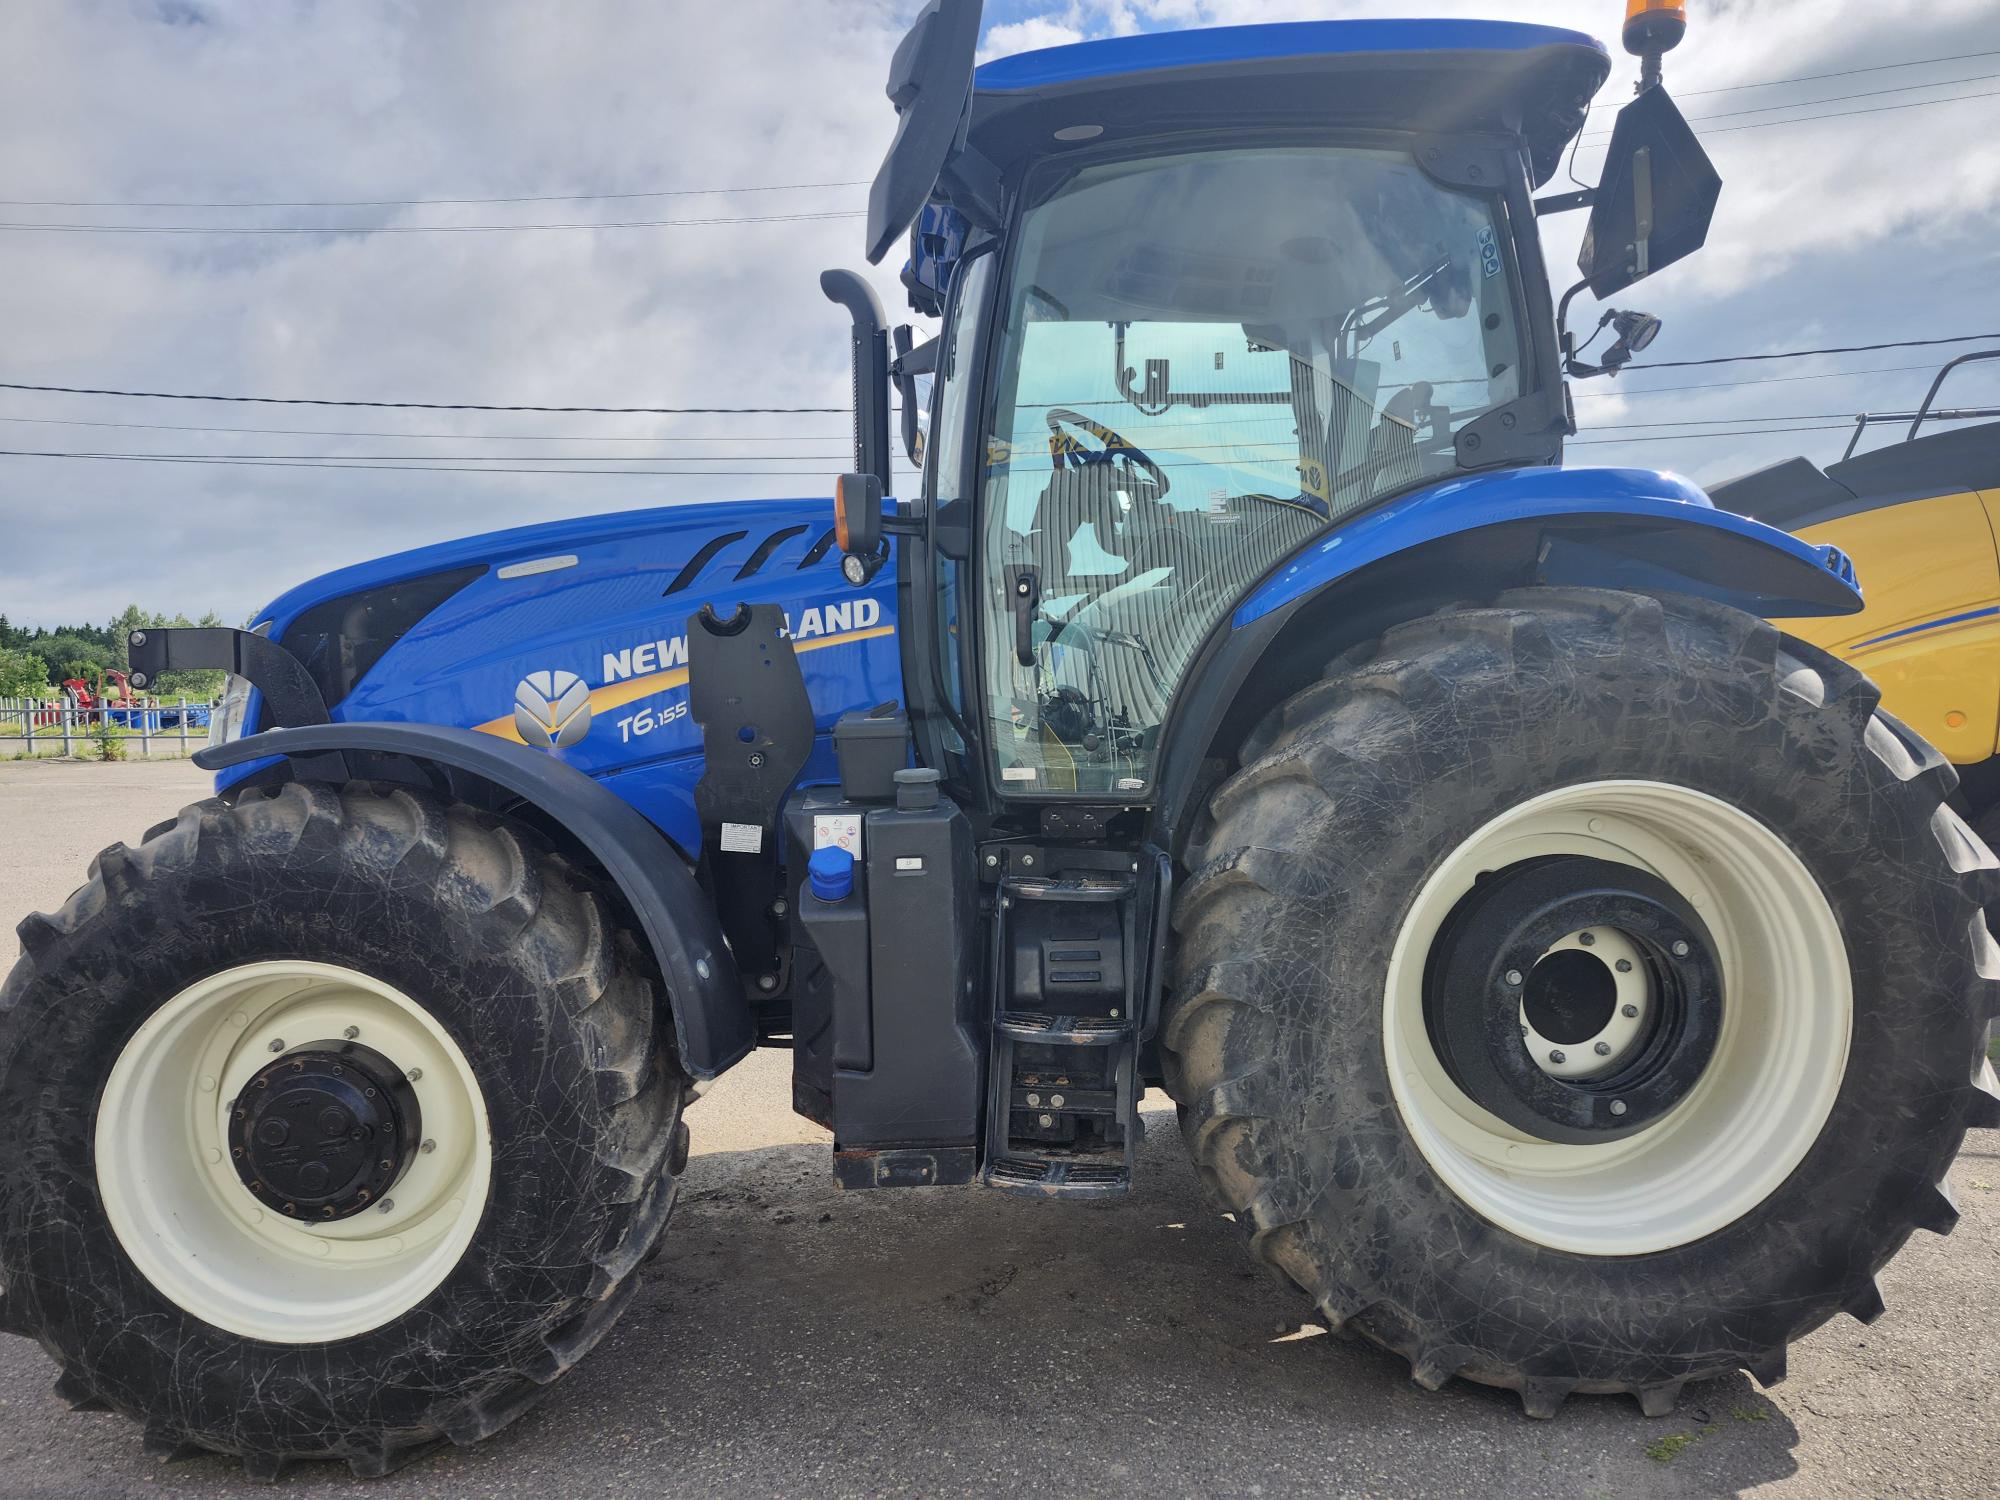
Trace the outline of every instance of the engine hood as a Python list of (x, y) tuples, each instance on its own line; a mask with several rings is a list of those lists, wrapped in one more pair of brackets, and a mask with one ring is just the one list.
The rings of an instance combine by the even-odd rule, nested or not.
[(271, 636), (301, 658), (322, 685), (334, 721), (406, 721), (470, 728), (531, 745), (609, 782), (686, 848), (698, 840), (691, 795), (701, 767), (699, 730), (688, 714), (686, 635), (689, 619), (706, 606), (728, 616), (741, 604), (773, 603), (784, 609), (822, 735), (842, 713), (901, 697), (892, 567), (858, 590), (842, 578), (829, 498), (683, 505), (545, 523), (425, 547), (330, 572), (285, 593), (265, 613)]

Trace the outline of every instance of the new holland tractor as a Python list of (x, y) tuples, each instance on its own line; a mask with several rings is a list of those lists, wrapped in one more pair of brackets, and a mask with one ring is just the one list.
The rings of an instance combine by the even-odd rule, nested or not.
[[(1980, 1038), (2000, 1003), (2000, 956), (1981, 916), (2000, 869), (1950, 805), (1955, 774), (1852, 667), (1768, 622), (1853, 614), (1863, 599), (1844, 556), (1728, 511), (1671, 473), (1563, 468), (1570, 378), (1618, 367), (1658, 329), (1645, 314), (1605, 311), (1617, 341), (1591, 366), (1562, 331), (1573, 296), (1610, 297), (1700, 246), (1721, 184), (1658, 79), (1681, 7), (1634, 0), (1625, 40), (1648, 61), (1596, 189), (1539, 197), (1610, 68), (1599, 43), (1564, 29), (1458, 20), (1305, 23), (1138, 35), (975, 63), (979, 0), (931, 0), (892, 63), (896, 133), (868, 202), (867, 257), (909, 240), (905, 286), (939, 337), (893, 331), (859, 275), (823, 278), (852, 319), (856, 463), (826, 498), (683, 506), (531, 526), (344, 568), (285, 593), (248, 629), (135, 632), (133, 682), (191, 666), (235, 674), (207, 752), (217, 794), (99, 859), (60, 912), (28, 916), (0, 1005), (0, 1327), (42, 1343), (68, 1396), (137, 1418), (156, 1451), (238, 1454), (254, 1475), (324, 1457), (366, 1473), (500, 1429), (604, 1338), (669, 1224), (693, 1091), (762, 1045), (791, 1050), (795, 1108), (830, 1130), (832, 1172), (849, 1189), (981, 1187), (1057, 1204), (1127, 1189), (1148, 1087), (1171, 1093), (1199, 1179), (1256, 1261), (1327, 1323), (1395, 1351), (1425, 1388), (1459, 1377), (1512, 1390), (1540, 1418), (1575, 1394), (1623, 1392), (1664, 1414), (1685, 1382), (1741, 1368), (1776, 1382), (1790, 1344), (1834, 1315), (1878, 1316), (1877, 1273), (1914, 1231), (1953, 1227), (1944, 1176), (1968, 1127), (2000, 1125)], [(1553, 297), (1537, 216), (1589, 208), (1578, 287)]]

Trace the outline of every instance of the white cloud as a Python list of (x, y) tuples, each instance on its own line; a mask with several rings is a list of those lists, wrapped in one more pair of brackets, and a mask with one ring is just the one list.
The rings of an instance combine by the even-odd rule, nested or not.
[(990, 27), (980, 50), (981, 60), (1082, 41), (1086, 34), (1082, 25), (1045, 16)]
[[(352, 199), (608, 192), (868, 179), (894, 127), (880, 84), (914, 0), (737, 0), (725, 7), (508, 0), (413, 6), (393, 0), (282, 6), (243, 0), (82, 0), (70, 5), (0, 5), (0, 51), (12, 64), (0, 104), (0, 196), (10, 199)], [(226, 392), (623, 405), (844, 405), (847, 393), (842, 317), (816, 289), (821, 268), (861, 263), (858, 218), (674, 229), (240, 238), (0, 234), (0, 379)], [(1727, 186), (1708, 249), (1627, 295), (1668, 319), (1655, 360), (2000, 328), (2000, 137), (1989, 100), (1708, 137)], [(242, 616), (297, 579), (349, 561), (496, 525), (661, 502), (820, 491), (838, 461), (799, 464), (800, 477), (587, 479), (175, 467), (0, 458), (0, 611), (17, 620), (103, 618), (126, 602)], [(674, 453), (844, 453), (845, 417), (581, 418), (120, 402), (0, 392), (0, 417), (318, 429), (310, 435), (160, 432), (0, 422), (0, 449), (366, 454), (469, 451), (459, 442), (325, 436), (341, 431), (715, 436)], [(1696, 7), (1689, 41), (1668, 60), (1668, 80), (1693, 116), (1998, 70), (1986, 61), (1729, 94), (1699, 90), (1992, 48), (1991, 0), (1932, 0), (1920, 9), (1826, 0), (1744, 0)], [(1009, 51), (1148, 26), (1396, 14), (1495, 15), (1614, 31), (1617, 0), (1071, 0), (1009, 13), (988, 44)], [(711, 217), (862, 208), (865, 186), (795, 193), (409, 209), (166, 210), (0, 207), (10, 221), (384, 225)], [(1626, 385), (1710, 384), (1707, 390), (1605, 400), (1603, 382), (1578, 388), (1586, 424), (1829, 414), (1917, 399), (1923, 374), (1716, 388), (1774, 366), (1636, 375)], [(1797, 450), (1832, 458), (1842, 438), (1820, 434), (1683, 442), (1659, 428), (1575, 456), (1686, 468), (1710, 478)], [(1930, 363), (1918, 350), (1783, 368), (1784, 374)], [(1553, 273), (1573, 260), (1579, 214), (1548, 224)], [(480, 446), (500, 453), (603, 452), (523, 442)], [(1632, 65), (1621, 53), (1605, 105), (1628, 94)], [(1958, 399), (2000, 395), (1991, 366)], [(903, 306), (891, 267), (876, 278), (891, 311)]]

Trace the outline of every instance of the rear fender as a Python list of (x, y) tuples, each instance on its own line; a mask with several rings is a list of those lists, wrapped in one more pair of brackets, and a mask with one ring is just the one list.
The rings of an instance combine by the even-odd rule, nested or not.
[(1184, 686), (1163, 750), (1154, 837), (1178, 855), (1219, 764), (1233, 756), (1246, 728), (1321, 673), (1333, 656), (1394, 626), (1455, 602), (1486, 599), (1506, 589), (1533, 585), (1595, 587), (1704, 597), (1765, 618), (1850, 614), (1862, 608), (1861, 593), (1845, 555), (1713, 506), (1701, 490), (1677, 476), (1641, 471), (1537, 468), (1485, 474), (1432, 487), (1381, 506), (1311, 542), (1272, 572), (1207, 640)]
[(756, 1041), (748, 1006), (714, 911), (679, 850), (643, 814), (589, 776), (543, 753), (473, 730), (411, 723), (357, 722), (271, 730), (197, 753), (195, 763), (212, 772), (265, 760), (286, 764), (304, 780), (343, 770), (352, 780), (411, 765), (456, 785), (469, 778), (486, 784), (533, 808), (543, 822), (567, 836), (601, 867), (635, 915), (663, 974), (682, 1064), (695, 1079), (712, 1079), (747, 1054)]

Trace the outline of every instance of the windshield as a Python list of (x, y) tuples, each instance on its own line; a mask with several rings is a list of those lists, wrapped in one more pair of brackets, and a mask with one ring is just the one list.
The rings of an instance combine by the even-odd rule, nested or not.
[(1015, 791), (1137, 792), (1150, 782), (1154, 742), (1173, 689), (1208, 629), (1269, 567), (1317, 531), (1387, 492), (1454, 469), (1453, 433), (1472, 418), (1523, 393), (1514, 272), (1492, 199), (1440, 188), (1403, 151), (1303, 146), (1205, 152), (1107, 164), (1073, 174), (1025, 215), (1005, 300), (983, 498), (986, 689), (1001, 778)]

